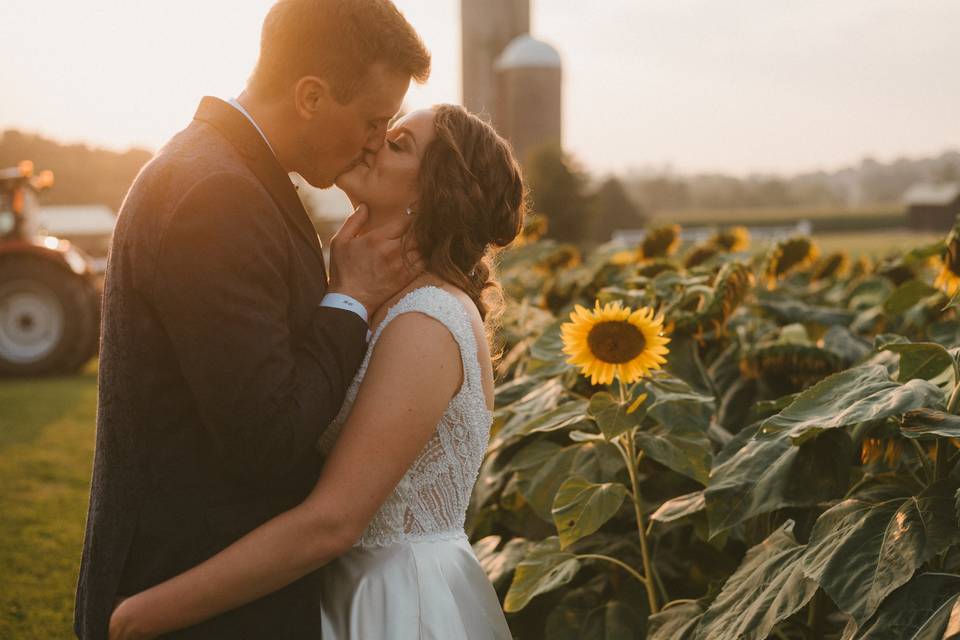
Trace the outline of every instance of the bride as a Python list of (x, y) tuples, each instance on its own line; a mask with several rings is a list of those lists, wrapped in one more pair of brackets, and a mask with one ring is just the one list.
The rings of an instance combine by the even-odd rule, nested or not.
[(316, 486), (302, 504), (272, 519), (200, 565), (121, 602), (110, 619), (111, 639), (151, 638), (198, 623), (270, 593), (322, 567), (322, 592), (318, 594), (324, 640), (507, 639), (511, 636), (495, 593), (474, 554), (464, 531), (465, 513), (487, 443), (492, 417), (493, 375), (487, 337), (493, 315), (485, 290), (498, 287), (490, 272), (490, 255), (516, 238), (524, 216), (524, 192), (520, 171), (507, 143), (488, 125), (459, 106), (441, 105), (408, 114), (394, 125), (378, 153), (336, 180), (354, 203), (365, 203), (370, 211), (365, 231), (412, 214), (410, 231), (426, 262), (426, 271), (379, 309), (372, 319), (369, 348), (338, 415), (317, 444), (328, 456)]

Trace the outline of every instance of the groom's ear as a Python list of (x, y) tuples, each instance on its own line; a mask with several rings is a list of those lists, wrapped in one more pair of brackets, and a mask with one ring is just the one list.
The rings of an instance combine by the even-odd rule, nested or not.
[(312, 120), (325, 111), (328, 103), (333, 97), (327, 82), (317, 76), (303, 76), (296, 84), (294, 88), (294, 95), (295, 107), (299, 115), (306, 120)]

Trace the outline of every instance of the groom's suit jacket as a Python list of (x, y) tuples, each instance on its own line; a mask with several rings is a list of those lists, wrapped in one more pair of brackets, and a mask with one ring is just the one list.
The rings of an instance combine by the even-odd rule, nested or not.
[[(115, 597), (133, 594), (201, 562), (268, 519), (302, 500), (316, 482), (321, 464), (314, 443), (338, 411), (346, 389), (364, 354), (367, 326), (360, 317), (346, 310), (317, 306), (327, 288), (321, 244), (289, 178), (254, 125), (229, 104), (209, 96), (202, 101), (191, 124), (171, 139), (138, 175), (119, 212), (106, 274), (102, 327), (96, 445), (91, 494), (76, 602), (75, 631), (81, 639), (104, 639)], [(267, 597), (170, 637), (183, 638), (318, 638), (320, 630), (317, 573)]]

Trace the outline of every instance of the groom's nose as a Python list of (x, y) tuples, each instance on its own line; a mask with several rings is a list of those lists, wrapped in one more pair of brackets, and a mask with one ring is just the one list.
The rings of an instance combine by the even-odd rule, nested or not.
[(363, 150), (364, 153), (375, 154), (381, 149), (385, 142), (386, 131), (386, 127), (378, 127), (367, 139), (364, 145)]

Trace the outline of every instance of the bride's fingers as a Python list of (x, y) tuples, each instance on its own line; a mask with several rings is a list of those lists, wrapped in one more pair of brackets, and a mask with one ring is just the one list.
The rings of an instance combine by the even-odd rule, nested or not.
[(402, 238), (403, 236), (408, 230), (412, 221), (411, 216), (403, 216), (403, 217), (388, 224), (383, 226), (380, 231), (386, 239), (396, 240)]
[(366, 205), (361, 203), (357, 207), (346, 219), (341, 226), (334, 237), (336, 239), (337, 237), (350, 239), (356, 236), (367, 220), (368, 214), (368, 210)]

